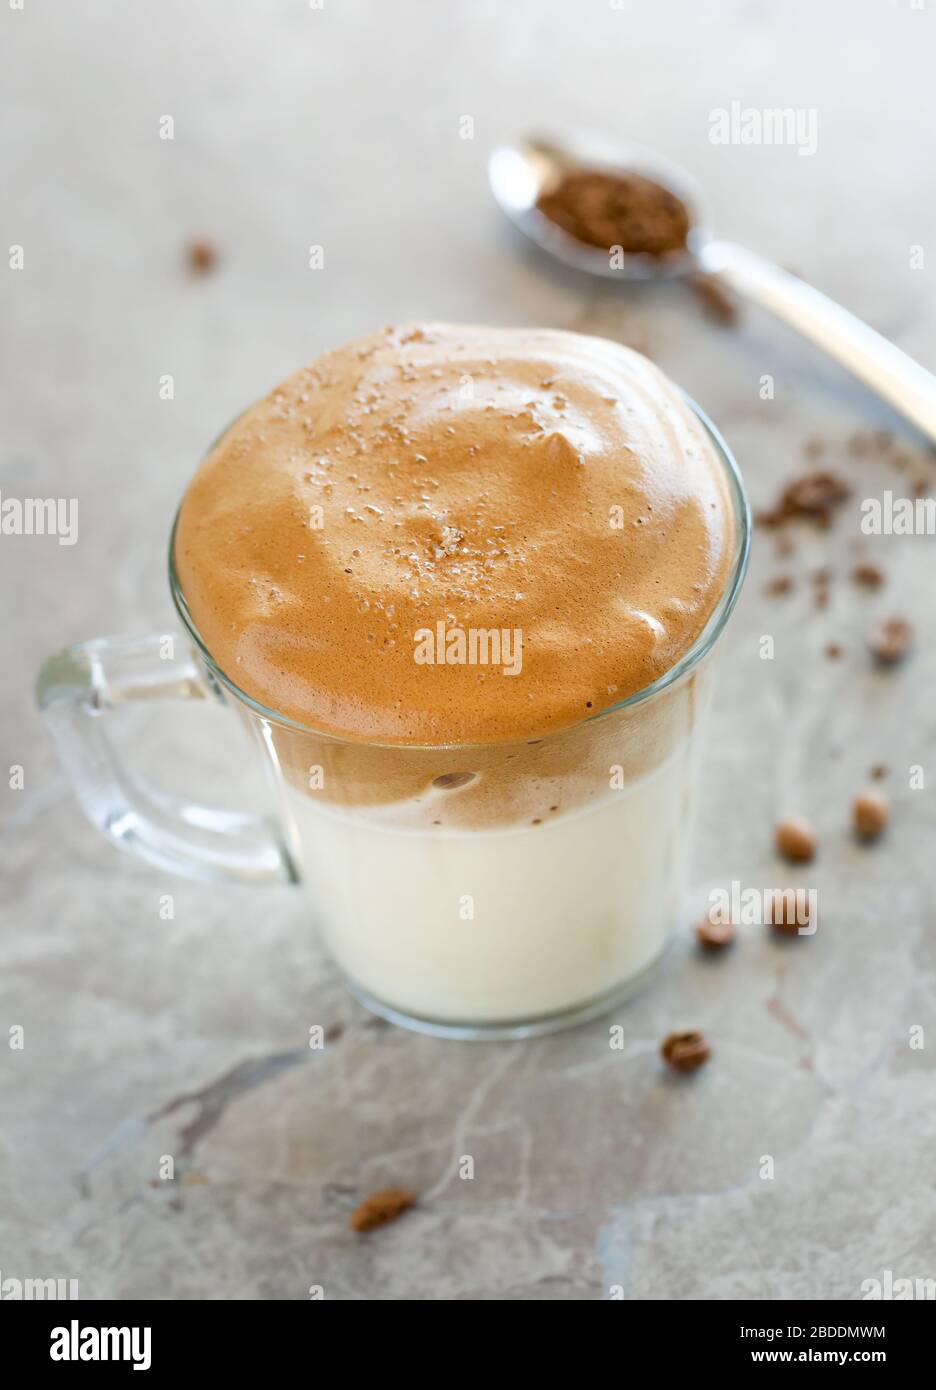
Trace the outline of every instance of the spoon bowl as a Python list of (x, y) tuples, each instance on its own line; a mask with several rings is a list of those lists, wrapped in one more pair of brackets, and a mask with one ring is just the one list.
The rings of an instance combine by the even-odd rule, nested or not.
[[(757, 303), (825, 351), (936, 442), (936, 377), (859, 319), (802, 280), (743, 247), (712, 237), (700, 192), (685, 172), (649, 149), (613, 146), (598, 136), (562, 134), (531, 137), (496, 147), (489, 157), (488, 173), (493, 196), (507, 217), (543, 251), (577, 270), (607, 279), (648, 280), (704, 273), (738, 295)], [(612, 174), (637, 173), (668, 190), (682, 202), (690, 219), (685, 252), (663, 256), (616, 252), (586, 244), (558, 225), (537, 207), (541, 196), (556, 188), (565, 174), (588, 170)]]
[[(544, 134), (497, 146), (489, 156), (488, 175), (494, 198), (507, 217), (528, 237), (543, 250), (573, 268), (610, 279), (643, 280), (684, 275), (696, 269), (699, 253), (710, 238), (700, 192), (686, 172), (653, 152), (636, 146), (616, 147), (595, 134)], [(683, 203), (691, 220), (686, 253), (662, 256), (618, 252), (613, 259), (606, 250), (584, 243), (549, 218), (537, 207), (540, 196), (553, 190), (568, 173), (585, 169), (611, 174), (637, 173), (668, 190)]]

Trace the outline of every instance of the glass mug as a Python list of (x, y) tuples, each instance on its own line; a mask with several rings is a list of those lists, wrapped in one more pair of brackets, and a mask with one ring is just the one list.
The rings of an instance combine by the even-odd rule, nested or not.
[[(638, 989), (662, 957), (680, 913), (686, 880), (701, 733), (711, 676), (710, 655), (738, 598), (750, 546), (750, 513), (737, 466), (711, 421), (690, 402), (711, 437), (725, 471), (735, 523), (735, 547), (725, 589), (703, 632), (679, 661), (653, 684), (570, 728), (529, 742), (431, 747), (370, 744), (319, 733), (255, 702), (218, 667), (195, 626), (179, 584), (170, 540), (170, 584), (178, 614), (193, 644), (168, 655), (163, 637), (98, 639), (72, 647), (47, 661), (38, 679), (38, 700), (80, 802), (93, 824), (115, 843), (164, 868), (202, 879), (295, 883), (306, 889), (324, 941), (353, 993), (376, 1014), (417, 1030), (461, 1039), (533, 1036), (583, 1021), (607, 1010)], [(281, 811), (278, 819), (202, 807), (140, 784), (125, 773), (107, 737), (105, 714), (127, 700), (215, 697), (238, 715), (260, 748)]]

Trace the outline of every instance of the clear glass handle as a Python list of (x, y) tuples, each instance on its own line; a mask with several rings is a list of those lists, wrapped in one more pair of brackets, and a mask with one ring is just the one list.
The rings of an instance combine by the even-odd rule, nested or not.
[(277, 822), (268, 817), (203, 807), (141, 783), (125, 770), (105, 730), (107, 712), (127, 702), (167, 698), (202, 698), (211, 693), (187, 645), (174, 638), (149, 636), (141, 638), (104, 638), (74, 646), (47, 660), (37, 681), (37, 699), (75, 791), (89, 819), (109, 840), (159, 866), (194, 878), (249, 882), (298, 882), (298, 875)]

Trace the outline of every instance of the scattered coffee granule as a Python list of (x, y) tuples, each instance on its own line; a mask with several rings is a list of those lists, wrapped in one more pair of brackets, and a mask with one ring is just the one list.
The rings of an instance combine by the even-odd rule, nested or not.
[(863, 562), (856, 565), (852, 571), (852, 579), (858, 584), (866, 588), (875, 589), (880, 587), (884, 583), (885, 573), (880, 566), (872, 562)]
[(870, 768), (870, 777), (875, 780), (881, 780), (887, 776), (889, 770), (885, 764), (877, 763)]
[(696, 1030), (669, 1033), (663, 1040), (660, 1051), (663, 1058), (672, 1069), (685, 1073), (694, 1071), (709, 1061), (711, 1049), (704, 1034)]
[(731, 922), (713, 922), (707, 916), (700, 919), (696, 924), (694, 930), (698, 943), (708, 951), (719, 951), (732, 944), (737, 936), (737, 926)]
[(350, 1226), (352, 1230), (362, 1233), (376, 1229), (397, 1219), (416, 1202), (415, 1196), (410, 1192), (400, 1189), (387, 1189), (376, 1193), (361, 1203), (350, 1217)]
[(839, 643), (831, 642), (825, 646), (825, 656), (831, 660), (835, 660), (842, 656), (843, 649)]
[(739, 317), (739, 307), (737, 299), (719, 276), (699, 271), (688, 276), (688, 283), (700, 304), (712, 319), (725, 326), (735, 325)]
[(811, 461), (815, 461), (825, 452), (826, 444), (824, 440), (814, 437), (807, 440), (803, 447), (804, 456)]
[(829, 597), (829, 588), (831, 580), (831, 572), (824, 568), (814, 572), (812, 576), (813, 590), (815, 606), (820, 609), (824, 608), (828, 605)]
[(898, 442), (890, 431), (881, 429), (872, 431), (858, 431), (851, 435), (845, 445), (851, 454), (858, 457), (873, 455), (883, 458), (899, 471), (903, 471), (910, 458), (907, 452), (898, 446)]
[(864, 842), (872, 842), (882, 834), (887, 825), (890, 815), (890, 800), (883, 792), (869, 789), (859, 794), (853, 802), (852, 815), (854, 830), (857, 837)]
[(204, 239), (196, 239), (189, 243), (186, 254), (189, 267), (194, 274), (201, 275), (207, 274), (214, 270), (217, 264), (219, 256), (217, 247), (212, 243)]
[(791, 575), (782, 575), (774, 578), (767, 583), (764, 588), (764, 592), (768, 595), (773, 596), (779, 596), (791, 592), (794, 586), (794, 581)]
[(882, 665), (893, 665), (904, 659), (912, 646), (913, 634), (910, 624), (904, 619), (898, 616), (894, 616), (882, 621), (868, 636), (867, 643), (872, 654)]
[(775, 842), (778, 853), (790, 862), (809, 862), (814, 858), (816, 850), (816, 838), (810, 822), (803, 817), (791, 816), (778, 823), (775, 833)]
[(812, 920), (812, 905), (807, 890), (788, 888), (780, 892), (775, 892), (771, 899), (771, 912), (769, 924), (774, 932), (783, 935), (813, 934), (808, 929), (815, 925)]
[(610, 173), (598, 170), (581, 169), (565, 174), (555, 188), (541, 194), (537, 206), (544, 215), (579, 241), (606, 250), (619, 245), (627, 254), (645, 254), (661, 258), (685, 252), (690, 225), (689, 214), (683, 202), (667, 189), (637, 173)]
[(833, 473), (820, 470), (800, 477), (787, 484), (773, 508), (759, 513), (756, 518), (759, 524), (768, 528), (775, 528), (794, 520), (809, 519), (824, 529), (831, 526), (835, 511), (851, 496), (851, 490), (847, 484)]
[(775, 549), (776, 553), (779, 558), (786, 558), (792, 555), (796, 548), (792, 538), (786, 533), (781, 532), (777, 534), (775, 541)]

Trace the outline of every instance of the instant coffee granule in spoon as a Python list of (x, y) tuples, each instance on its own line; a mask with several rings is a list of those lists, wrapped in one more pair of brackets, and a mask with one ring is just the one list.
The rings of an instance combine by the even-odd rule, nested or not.
[(678, 197), (661, 185), (637, 173), (612, 173), (583, 169), (567, 173), (556, 187), (540, 196), (537, 206), (550, 220), (581, 242), (606, 250), (619, 245), (626, 254), (644, 254), (660, 258), (685, 252), (690, 228), (689, 211)]

